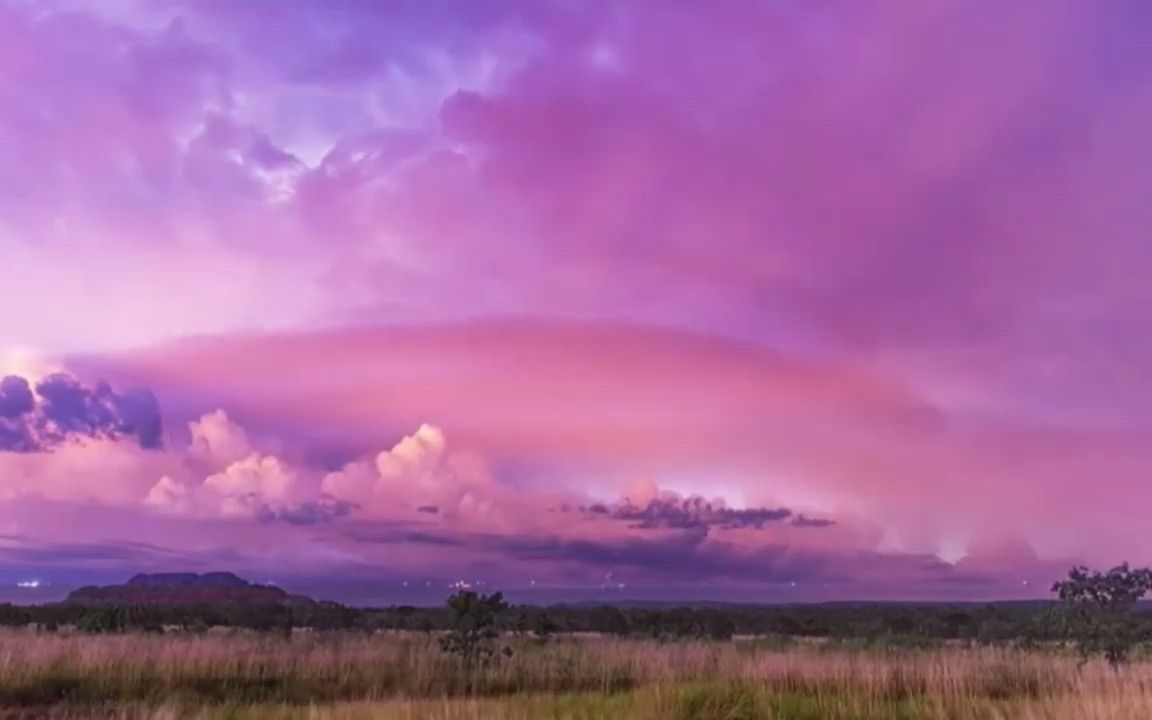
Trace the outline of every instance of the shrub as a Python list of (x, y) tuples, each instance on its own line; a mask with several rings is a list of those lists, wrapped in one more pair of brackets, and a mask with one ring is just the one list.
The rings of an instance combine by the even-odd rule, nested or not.
[(1125, 563), (1105, 572), (1091, 571), (1085, 567), (1075, 567), (1070, 571), (1066, 580), (1055, 583), (1052, 590), (1058, 594), (1063, 611), (1060, 615), (1068, 635), (1074, 640), (1083, 659), (1098, 655), (1103, 656), (1114, 669), (1127, 661), (1132, 649), (1140, 639), (1132, 613), (1134, 604), (1152, 589), (1152, 570), (1146, 568), (1132, 569)]
[[(447, 606), (451, 614), (451, 626), (448, 634), (440, 639), (441, 649), (445, 652), (459, 657), (469, 670), (492, 659), (496, 653), (496, 641), (499, 636), (496, 624), (500, 614), (509, 608), (500, 592), (489, 595), (480, 595), (472, 591), (461, 590), (447, 600)], [(510, 649), (504, 648), (505, 654), (510, 654)]]

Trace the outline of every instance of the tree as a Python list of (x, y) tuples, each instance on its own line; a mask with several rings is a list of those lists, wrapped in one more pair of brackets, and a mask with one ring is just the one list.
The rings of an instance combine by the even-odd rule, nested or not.
[(592, 609), (592, 615), (593, 628), (599, 632), (620, 637), (624, 637), (630, 634), (631, 629), (629, 620), (619, 608), (612, 606), (600, 606)]
[(1126, 662), (1133, 646), (1141, 639), (1131, 612), (1135, 603), (1152, 589), (1152, 570), (1145, 568), (1132, 569), (1125, 563), (1105, 572), (1091, 571), (1085, 567), (1074, 567), (1068, 574), (1068, 579), (1054, 583), (1052, 590), (1058, 594), (1066, 632), (1076, 643), (1082, 658), (1086, 660), (1094, 655), (1102, 655), (1114, 669)]
[(525, 612), (521, 611), (517, 615), (510, 628), (514, 635), (518, 637), (522, 636), (529, 631), (530, 623), (529, 617)]
[(148, 632), (163, 633), (163, 627), (156, 609), (144, 606), (133, 605), (129, 606), (107, 606), (90, 608), (82, 614), (76, 623), (77, 630), (88, 633), (101, 634), (132, 632)]
[(702, 635), (712, 640), (725, 641), (731, 640), (736, 630), (735, 623), (726, 613), (720, 610), (710, 609), (701, 611), (702, 620), (701, 625)]
[(534, 618), (532, 631), (533, 635), (539, 642), (544, 643), (548, 642), (559, 629), (559, 626), (550, 618), (546, 612), (541, 612), (536, 614)]
[[(495, 625), (499, 616), (509, 608), (500, 591), (490, 595), (480, 595), (472, 591), (461, 590), (446, 600), (450, 618), (450, 630), (440, 641), (441, 650), (460, 657), (465, 666), (469, 670), (492, 659), (496, 653), (496, 641), (500, 635)], [(505, 654), (510, 654), (510, 649), (504, 648)]]

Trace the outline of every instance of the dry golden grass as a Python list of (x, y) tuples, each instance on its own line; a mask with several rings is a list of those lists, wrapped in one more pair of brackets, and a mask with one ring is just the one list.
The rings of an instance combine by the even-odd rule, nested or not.
[(990, 648), (951, 648), (928, 651), (880, 652), (799, 645), (785, 650), (762, 649), (754, 643), (664, 643), (596, 638), (563, 639), (544, 646), (518, 641), (514, 655), (467, 678), (458, 664), (438, 651), (434, 639), (416, 635), (300, 635), (290, 639), (249, 634), (80, 636), (11, 631), (0, 633), (0, 706), (11, 709), (9, 717), (82, 718), (263, 718), (347, 720), (370, 718), (438, 719), (635, 718), (657, 720), (749, 720), (757, 718), (889, 720), (895, 718), (1152, 719), (1152, 664), (1139, 663), (1115, 672), (1098, 663), (1080, 669), (1070, 656)]

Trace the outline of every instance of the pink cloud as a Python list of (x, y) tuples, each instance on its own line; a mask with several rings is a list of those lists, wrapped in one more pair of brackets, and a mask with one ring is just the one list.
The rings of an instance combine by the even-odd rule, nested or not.
[[(650, 453), (689, 460), (733, 449), (778, 457), (783, 463), (838, 442), (866, 445), (892, 435), (928, 440), (942, 432), (940, 413), (908, 388), (827, 363), (794, 358), (750, 345), (668, 330), (607, 324), (511, 320), (448, 325), (203, 339), (125, 356), (103, 368), (182, 395), (225, 400), (239, 412), (278, 418), (283, 425), (364, 444), (376, 443), (383, 428), (413, 428), (430, 419), (469, 446), (508, 455), (636, 458)], [(269, 363), (271, 356), (293, 358), (292, 363)]]
[(326, 495), (355, 505), (366, 514), (387, 517), (416, 511), (453, 519), (463, 516), (493, 521), (495, 516), (515, 513), (518, 503), (511, 488), (503, 488), (494, 481), (491, 471), (481, 457), (450, 451), (444, 432), (439, 428), (424, 423), (412, 434), (404, 437), (390, 449), (382, 451), (370, 460), (357, 460), (322, 478), (321, 489)]
[[(606, 325), (516, 321), (199, 340), (124, 358), (118, 371), (170, 389), (173, 394), (213, 398), (318, 442), (335, 438), (376, 446), (383, 428), (412, 426), (432, 416), (457, 447), (495, 460), (516, 459), (544, 467), (525, 481), (535, 494), (556, 490), (571, 479), (615, 482), (619, 493), (655, 498), (653, 487), (627, 487), (637, 473), (697, 473), (694, 490), (708, 497), (710, 485), (734, 485), (755, 502), (776, 503), (878, 529), (860, 544), (903, 552), (939, 552), (1007, 533), (1022, 537), (1046, 557), (1152, 552), (1136, 535), (1122, 530), (1083, 539), (1106, 516), (1123, 517), (1149, 458), (1141, 437), (1023, 424), (992, 426), (949, 415), (906, 388), (849, 369), (694, 335)], [(370, 462), (346, 467), (339, 480), (365, 491), (382, 480)], [(441, 447), (430, 429), (425, 439), (405, 441), (422, 452)], [(454, 476), (434, 465), (419, 471), (439, 480)]]
[[(396, 5), (308, 0), (255, 9), (248, 3), (55, 0), (36, 4), (0, 1), (0, 304), (0, 358), (13, 343), (92, 353), (207, 333), (210, 338), (87, 362), (164, 391), (177, 442), (159, 454), (89, 439), (45, 456), (0, 457), (11, 502), (89, 503), (105, 511), (230, 527), (236, 542), (267, 526), (278, 541), (374, 562), (372, 551), (338, 534), (344, 511), (323, 490), (414, 533), (439, 532), (420, 551), (443, 560), (453, 539), (480, 538), (486, 561), (605, 558), (624, 547), (657, 568), (679, 555), (722, 563), (726, 543), (742, 558), (792, 568), (786, 551), (757, 557), (775, 532), (781, 548), (820, 540), (805, 559), (848, 573), (844, 557), (882, 551), (859, 566), (879, 576), (921, 577), (891, 557), (974, 554), (967, 567), (1004, 575), (1069, 555), (1107, 562), (1152, 557), (1152, 545), (1137, 532), (1149, 456), (1152, 348), (1138, 331), (1147, 305), (1149, 122), (1152, 118), (1145, 7), (1056, 0), (1041, 13), (1026, 1), (727, 3), (681, 4), (647, 0), (600, 4), (444, 0)], [(552, 537), (537, 511), (564, 496), (601, 503), (625, 492), (652, 501), (668, 486), (836, 519), (833, 528), (712, 529), (704, 540), (627, 528), (573, 514)], [(1037, 557), (1001, 546), (979, 549), (994, 537), (1018, 537)], [(440, 527), (454, 511), (466, 526)]]
[[(162, 446), (149, 450), (114, 437), (72, 437), (40, 452), (0, 453), (5, 468), (0, 522), (10, 518), (8, 539), (0, 552), (17, 564), (39, 557), (82, 571), (105, 571), (123, 563), (198, 565), (218, 560), (237, 567), (266, 568), (283, 563), (285, 556), (299, 549), (296, 573), (374, 566), (401, 575), (437, 567), (441, 573), (483, 573), (499, 582), (530, 575), (544, 582), (580, 582), (593, 587), (603, 575), (649, 584), (693, 582), (763, 585), (802, 582), (866, 593), (878, 592), (875, 576), (894, 573), (942, 584), (955, 574), (970, 588), (995, 587), (996, 573), (958, 572), (922, 553), (880, 552), (881, 529), (849, 516), (813, 519), (783, 507), (744, 507), (664, 490), (650, 480), (634, 483), (616, 500), (601, 500), (543, 475), (526, 480), (507, 477), (481, 455), (455, 448), (442, 429), (425, 424), (382, 451), (365, 453), (326, 475), (299, 452), (277, 455), (219, 410), (187, 424), (187, 432), (170, 431)], [(58, 519), (85, 510), (110, 522), (62, 523)], [(873, 569), (856, 574), (850, 557)], [(484, 363), (490, 376), (496, 358), (489, 355)], [(244, 411), (258, 417), (258, 409), (248, 405)], [(411, 550), (396, 558), (398, 546)]]
[[(51, 240), (25, 260), (38, 277), (76, 278), (57, 266), (74, 251), (105, 258), (115, 282), (89, 294), (73, 288), (55, 298), (54, 325), (63, 326), (93, 297), (115, 305), (138, 331), (119, 330), (118, 344), (161, 338), (173, 322), (190, 332), (325, 322), (335, 318), (396, 321), (524, 311), (669, 323), (776, 341), (892, 349), (924, 344), (946, 353), (978, 341), (1030, 359), (1081, 342), (1113, 310), (1138, 306), (1143, 286), (1124, 271), (1144, 259), (1138, 242), (1148, 222), (1141, 210), (1140, 120), (1152, 106), (1140, 78), (1149, 63), (1125, 28), (1139, 25), (1139, 9), (1060, 2), (1039, 18), (1024, 4), (949, 2), (898, 11), (879, 3), (765, 7), (741, 0), (718, 8), (670, 8), (664, 3), (634, 0), (609, 11), (513, 2), (390, 9), (355, 2), (339, 14), (311, 1), (256, 14), (229, 3), (57, 3), (42, 12), (6, 5), (2, 19), (11, 106), (27, 109), (0, 122), (0, 146), (8, 149), (5, 213), (17, 243)], [(181, 280), (164, 303), (142, 275)], [(57, 344), (66, 333), (21, 326), (18, 334)], [(153, 247), (150, 263), (127, 253)]]

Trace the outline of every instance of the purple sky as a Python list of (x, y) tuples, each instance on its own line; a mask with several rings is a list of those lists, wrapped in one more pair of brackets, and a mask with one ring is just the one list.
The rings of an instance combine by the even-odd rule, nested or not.
[(0, 581), (113, 579), (143, 569), (225, 569), (261, 579), (393, 596), (459, 579), (578, 596), (601, 591), (723, 599), (969, 598), (1039, 596), (1071, 563), (1152, 562), (1152, 541), (1144, 529), (1152, 470), (1152, 335), (1142, 329), (1152, 300), (1152, 140), (1152, 6), (1143, 0), (948, 0), (895, 3), (872, 0), (587, 1), (531, 0), (0, 0), (0, 304), (0, 520)]

